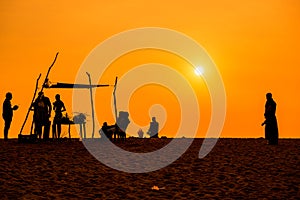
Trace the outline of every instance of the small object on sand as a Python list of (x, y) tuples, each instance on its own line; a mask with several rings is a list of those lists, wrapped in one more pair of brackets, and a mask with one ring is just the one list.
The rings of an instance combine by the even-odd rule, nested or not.
[(159, 187), (155, 185), (150, 189), (154, 190), (158, 190), (165, 189), (165, 187), (159, 188)]
[(154, 186), (150, 189), (155, 190), (159, 190), (159, 187), (158, 186)]

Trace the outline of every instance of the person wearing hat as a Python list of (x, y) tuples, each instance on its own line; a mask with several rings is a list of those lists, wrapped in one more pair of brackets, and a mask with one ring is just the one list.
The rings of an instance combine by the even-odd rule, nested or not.
[(12, 97), (12, 93), (8, 92), (7, 94), (6, 92), (6, 98), (3, 103), (3, 109), (2, 116), (5, 122), (4, 131), (4, 140), (8, 140), (8, 133), (12, 120), (13, 115), (13, 111), (18, 109), (18, 106), (16, 105), (12, 107), (11, 104)]
[(51, 116), (52, 106), (50, 101), (48, 97), (44, 96), (44, 93), (39, 91), (38, 96), (33, 104), (34, 116), (34, 121), (35, 127), (34, 131), (37, 135), (40, 140), (42, 135), (42, 129), (44, 125), (44, 130), (43, 139), (46, 140), (49, 138), (50, 125), (51, 123), (49, 119)]

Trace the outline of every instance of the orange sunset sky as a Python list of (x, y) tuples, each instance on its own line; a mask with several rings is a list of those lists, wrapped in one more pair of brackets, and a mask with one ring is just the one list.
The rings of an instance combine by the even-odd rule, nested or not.
[[(52, 82), (74, 82), (79, 68), (91, 51), (101, 42), (117, 33), (135, 28), (150, 27), (160, 27), (176, 30), (192, 38), (204, 47), (217, 66), (222, 77), (226, 91), (227, 101), (227, 114), (221, 137), (264, 137), (264, 128), (260, 126), (264, 118), (265, 93), (272, 92), (277, 105), (277, 116), (279, 128), (279, 138), (299, 138), (300, 134), (299, 118), (300, 108), (298, 104), (300, 97), (299, 89), (300, 81), (300, 0), (255, 0), (251, 1), (227, 0), (162, 1), (154, 0), (150, 1), (136, 0), (120, 1), (62, 1), (50, 0), (40, 1), (36, 0), (20, 1), (11, 0), (0, 2), (0, 64), (1, 68), (0, 79), (0, 94), (3, 103), (7, 91), (13, 92), (12, 104), (19, 104), (20, 108), (15, 113), (8, 137), (17, 137), (33, 94), (36, 79), (41, 72), (43, 79), (57, 51), (59, 55), (49, 77)], [(133, 67), (147, 63), (161, 63), (172, 67), (182, 73), (189, 82), (197, 95), (201, 112), (201, 118), (197, 137), (204, 137), (208, 126), (211, 113), (209, 94), (202, 79), (186, 69), (189, 64), (179, 57), (163, 51), (149, 49), (132, 52), (122, 56), (113, 62), (108, 68), (100, 83), (113, 85), (116, 75), (120, 78)], [(164, 126), (160, 135), (174, 136), (180, 122), (180, 108), (175, 95), (167, 88), (156, 85), (146, 85), (135, 92), (130, 101), (130, 120), (145, 128), (149, 123), (149, 108), (154, 104), (161, 104), (165, 108), (166, 116), (153, 112)], [(99, 122), (107, 121), (114, 124), (113, 115), (110, 110), (105, 110), (110, 104), (113, 87), (96, 89), (96, 109)], [(71, 116), (72, 110), (72, 90), (45, 90), (45, 94), (53, 101), (56, 93), (60, 93)], [(24, 130), (25, 134), (30, 130), (31, 116)], [(0, 124), (0, 137), (3, 138), (4, 120)], [(135, 135), (137, 130), (130, 134)], [(65, 126), (63, 132), (67, 131)]]

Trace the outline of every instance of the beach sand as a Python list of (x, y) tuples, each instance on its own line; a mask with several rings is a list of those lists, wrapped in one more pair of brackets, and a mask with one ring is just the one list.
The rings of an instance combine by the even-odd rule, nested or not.
[[(203, 139), (195, 139), (189, 149), (177, 160), (165, 168), (152, 172), (135, 174), (117, 171), (106, 166), (94, 158), (86, 149), (81, 141), (56, 141), (44, 143), (28, 144), (21, 144), (14, 140), (4, 141), (0, 139), (0, 189), (1, 199), (214, 199), (218, 198), (229, 199), (300, 199), (300, 139), (280, 139), (278, 146), (267, 145), (265, 139), (225, 139), (221, 138), (213, 149), (204, 159), (199, 159), (198, 155)], [(160, 148), (169, 143), (170, 139), (130, 139), (123, 143), (117, 142), (121, 148), (135, 152), (149, 152)], [(161, 190), (153, 190), (152, 186), (157, 186)]]

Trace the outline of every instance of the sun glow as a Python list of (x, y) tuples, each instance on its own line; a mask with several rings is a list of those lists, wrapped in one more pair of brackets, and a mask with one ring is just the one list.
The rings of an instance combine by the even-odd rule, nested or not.
[(201, 67), (196, 67), (194, 71), (194, 72), (197, 76), (201, 76), (204, 72), (203, 68)]

